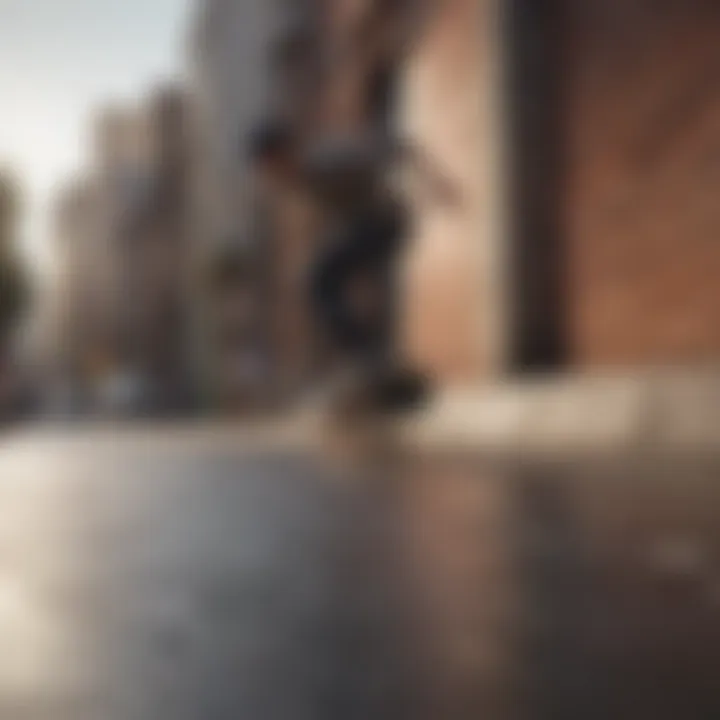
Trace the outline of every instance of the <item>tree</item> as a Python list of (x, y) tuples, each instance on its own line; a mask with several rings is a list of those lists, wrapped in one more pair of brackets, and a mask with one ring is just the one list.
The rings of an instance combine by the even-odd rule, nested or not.
[(4, 354), (11, 337), (19, 322), (28, 300), (28, 285), (18, 257), (18, 231), (21, 208), (21, 193), (18, 184), (13, 175), (6, 171), (0, 171), (0, 353)]

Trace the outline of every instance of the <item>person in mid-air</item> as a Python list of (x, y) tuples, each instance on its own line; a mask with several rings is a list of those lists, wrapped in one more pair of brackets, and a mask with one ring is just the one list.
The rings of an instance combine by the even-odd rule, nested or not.
[(380, 388), (390, 403), (392, 394), (402, 403), (419, 391), (418, 381), (403, 370), (396, 348), (395, 301), (400, 259), (411, 231), (411, 215), (408, 202), (392, 181), (398, 168), (411, 165), (436, 197), (446, 202), (456, 200), (453, 188), (416, 149), (398, 142), (392, 143), (372, 137), (330, 137), (308, 148), (300, 148), (289, 128), (280, 122), (269, 120), (260, 124), (250, 136), (249, 151), (260, 187), (276, 191), (302, 189), (321, 213), (324, 228), (309, 267), (309, 301), (315, 322), (344, 369), (343, 376), (363, 385)]

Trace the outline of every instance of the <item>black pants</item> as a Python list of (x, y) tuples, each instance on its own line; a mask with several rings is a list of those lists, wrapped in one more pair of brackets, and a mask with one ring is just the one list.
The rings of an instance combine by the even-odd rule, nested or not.
[[(346, 223), (334, 233), (327, 245), (320, 253), (311, 274), (311, 299), (314, 312), (321, 329), (335, 350), (348, 357), (362, 360), (390, 355), (396, 333), (395, 321), (398, 263), (407, 227), (405, 213), (399, 205), (389, 202), (380, 206), (349, 217)], [(378, 301), (380, 311), (368, 317), (354, 305), (350, 290), (353, 283), (359, 279), (369, 279), (380, 294)]]

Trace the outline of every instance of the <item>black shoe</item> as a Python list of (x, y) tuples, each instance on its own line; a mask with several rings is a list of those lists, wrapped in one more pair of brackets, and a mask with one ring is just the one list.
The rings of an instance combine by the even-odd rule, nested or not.
[(429, 396), (430, 392), (430, 384), (428, 378), (414, 370), (399, 368), (391, 368), (380, 374), (372, 383), (372, 391), (374, 403), (380, 410), (393, 413), (415, 410), (422, 406)]

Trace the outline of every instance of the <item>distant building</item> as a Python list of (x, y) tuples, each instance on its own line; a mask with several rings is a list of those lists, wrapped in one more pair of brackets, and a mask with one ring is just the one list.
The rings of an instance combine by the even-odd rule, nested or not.
[(97, 409), (98, 393), (113, 375), (124, 369), (123, 334), (127, 316), (127, 296), (122, 267), (128, 220), (135, 210), (136, 200), (133, 194), (133, 185), (148, 174), (146, 137), (141, 117), (133, 107), (109, 106), (100, 110), (94, 118), (91, 127), (91, 161), (83, 176), (66, 184), (59, 192), (54, 209), (54, 233), (58, 265), (55, 316), (56, 372), (81, 400), (80, 404), (85, 411)]
[(192, 310), (192, 246), (193, 240), (191, 178), (192, 136), (190, 124), (191, 107), (186, 91), (177, 87), (161, 87), (152, 92), (140, 111), (143, 121), (145, 150), (140, 162), (122, 177), (123, 215), (117, 228), (116, 246), (123, 312), (122, 331), (122, 351), (125, 365), (142, 380), (157, 409), (178, 410), (187, 406), (194, 394), (194, 382), (191, 340)]
[(65, 186), (56, 201), (54, 216), (54, 230), (56, 254), (58, 261), (58, 283), (53, 311), (55, 336), (54, 371), (75, 397), (75, 402), (88, 408), (92, 403), (93, 385), (100, 375), (106, 373), (114, 362), (114, 348), (111, 319), (112, 300), (109, 295), (107, 258), (101, 240), (100, 194), (96, 185), (86, 179), (74, 181)]
[(191, 133), (188, 120), (190, 112), (188, 99), (182, 88), (164, 87), (155, 90), (146, 102), (137, 107), (108, 108), (99, 113), (93, 127), (93, 161), (84, 179), (66, 186), (58, 199), (55, 216), (55, 232), (59, 251), (60, 283), (59, 355), (66, 373), (97, 389), (97, 384), (117, 376), (131, 377), (143, 388), (142, 411), (178, 411), (192, 404), (195, 381), (192, 356), (192, 198), (190, 181)]

